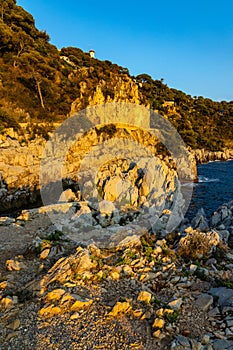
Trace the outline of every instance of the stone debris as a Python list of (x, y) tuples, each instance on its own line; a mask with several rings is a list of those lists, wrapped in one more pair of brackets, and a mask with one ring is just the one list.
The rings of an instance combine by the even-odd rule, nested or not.
[(157, 318), (154, 320), (154, 322), (152, 326), (153, 328), (157, 328), (162, 329), (164, 327), (165, 323), (165, 321), (163, 319)]
[(218, 339), (218, 341), (217, 339), (213, 345), (213, 349), (216, 350), (222, 350), (224, 349), (229, 350), (233, 349), (233, 341), (230, 341), (222, 339)]
[(7, 296), (8, 297), (3, 297), (0, 301), (0, 309), (8, 309), (12, 307), (13, 305), (13, 299), (11, 297)]
[[(3, 268), (0, 272), (0, 330), (0, 349), (20, 349), (27, 343), (26, 349), (35, 348), (29, 335), (34, 330), (38, 344), (44, 344), (46, 332), (57, 347), (75, 349), (75, 334), (79, 334), (80, 347), (85, 348), (85, 344), (92, 348), (101, 346), (101, 340), (105, 349), (109, 348), (106, 342), (114, 348), (113, 340), (123, 349), (127, 349), (126, 344), (135, 344), (132, 348), (139, 349), (210, 350), (233, 349), (233, 272), (231, 240), (233, 233), (232, 224), (233, 202), (225, 205), (213, 214), (215, 218), (200, 230), (200, 224), (204, 220), (193, 222), (176, 233), (164, 236), (146, 232), (142, 235), (133, 234), (122, 239), (121, 244), (113, 249), (102, 248), (93, 244), (82, 246), (51, 228), (43, 230), (39, 228), (31, 245), (23, 254), (11, 259), (7, 258), (2, 263)], [(92, 210), (87, 203), (82, 203), (78, 209), (79, 215), (89, 215)], [(107, 220), (108, 201), (104, 199), (102, 214)], [(37, 214), (30, 215), (25, 227), (36, 220)], [(49, 254), (42, 260), (41, 255), (48, 248)], [(57, 253), (51, 254), (53, 247)], [(165, 210), (163, 215), (170, 215)], [(128, 222), (127, 227), (134, 226)], [(98, 209), (93, 201), (92, 206)]]
[(152, 294), (148, 292), (144, 291), (140, 291), (140, 292), (137, 299), (138, 301), (142, 301), (148, 304), (150, 303), (152, 296)]
[(178, 298), (180, 299), (177, 299), (173, 301), (169, 302), (168, 306), (173, 310), (179, 310), (183, 302), (182, 298)]
[(6, 327), (14, 331), (16, 330), (20, 327), (20, 323), (21, 324), (19, 319), (17, 319), (15, 320)]
[(59, 202), (72, 202), (76, 200), (77, 198), (71, 189), (66, 189), (68, 190), (63, 191), (58, 201)]
[(203, 293), (204, 294), (202, 294), (197, 298), (195, 302), (195, 306), (205, 311), (209, 309), (209, 308), (213, 303), (213, 297), (211, 295)]
[(7, 260), (6, 263), (6, 269), (9, 271), (18, 271), (22, 269), (23, 268), (25, 268), (25, 264), (22, 262), (20, 262), (16, 260)]
[(192, 219), (191, 224), (191, 225), (193, 229), (197, 229), (197, 228), (204, 232), (208, 230), (209, 230), (209, 224), (207, 219), (206, 216), (205, 212), (203, 208), (202, 208), (200, 209), (199, 209), (195, 217)]
[(43, 308), (42, 307), (39, 311), (39, 316), (43, 317), (47, 317), (50, 318), (56, 315), (62, 314), (61, 313), (62, 311), (60, 307), (51, 305), (50, 306)]
[(41, 252), (40, 257), (41, 259), (45, 259), (49, 256), (50, 250), (50, 248), (46, 248)]
[(71, 307), (71, 311), (76, 311), (89, 306), (93, 303), (93, 300), (77, 300)]
[(114, 306), (112, 310), (109, 314), (109, 316), (117, 316), (119, 314), (127, 313), (131, 310), (131, 306), (129, 302), (117, 302)]
[(56, 289), (52, 291), (47, 294), (46, 298), (46, 302), (55, 301), (56, 301), (60, 300), (63, 295), (65, 294), (65, 290), (61, 289)]
[(7, 281), (4, 281), (0, 283), (0, 289), (3, 289), (1, 290), (6, 289), (7, 285), (8, 285)]

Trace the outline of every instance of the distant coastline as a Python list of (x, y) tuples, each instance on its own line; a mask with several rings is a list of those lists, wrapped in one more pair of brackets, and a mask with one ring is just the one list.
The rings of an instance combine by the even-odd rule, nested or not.
[(203, 148), (204, 149), (201, 149), (191, 150), (191, 152), (194, 156), (197, 163), (198, 164), (202, 164), (207, 163), (213, 161), (223, 161), (232, 160), (233, 158), (233, 149), (229, 148), (224, 148), (224, 150), (222, 151), (209, 151)]

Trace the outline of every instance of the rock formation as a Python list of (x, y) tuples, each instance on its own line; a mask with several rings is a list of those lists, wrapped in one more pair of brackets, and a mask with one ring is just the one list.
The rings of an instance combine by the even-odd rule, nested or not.
[[(63, 177), (66, 182), (65, 189), (72, 185), (74, 190), (80, 166), (85, 176), (87, 169), (82, 167), (82, 163), (95, 169), (105, 163), (104, 175), (98, 179), (97, 186), (101, 192), (104, 180), (104, 199), (114, 200), (120, 197), (125, 198), (126, 202), (133, 205), (142, 203), (152, 190), (152, 183), (157, 181), (153, 174), (149, 169), (143, 175), (145, 179), (141, 181), (143, 169), (147, 163), (139, 164), (131, 169), (129, 161), (125, 166), (125, 169), (120, 170), (118, 165), (117, 169), (121, 174), (114, 173), (115, 178), (107, 181), (108, 165), (109, 160), (113, 157), (121, 161), (128, 157), (129, 154), (133, 155), (132, 165), (135, 159), (152, 157), (152, 155), (157, 156), (158, 150), (160, 144), (156, 138), (147, 131), (124, 125), (115, 126), (111, 125), (93, 129), (84, 136), (80, 138), (77, 136), (73, 145), (63, 159), (64, 149), (69, 149), (68, 141), (60, 134), (59, 146), (54, 150), (50, 150), (53, 158), (53, 162), (64, 162), (64, 172)], [(45, 159), (43, 153), (45, 148), (46, 140), (40, 137), (30, 140), (30, 135), (25, 133), (23, 137), (16, 134), (12, 137), (5, 135), (1, 136), (0, 141), (0, 172), (1, 176), (0, 191), (0, 212), (6, 211), (16, 208), (20, 208), (38, 200), (40, 187), (39, 182), (40, 167), (42, 158)], [(194, 159), (191, 154), (188, 157), (193, 171), (190, 172), (190, 167), (187, 167), (184, 159), (178, 159), (177, 164), (181, 170), (179, 175), (184, 179), (190, 180), (190, 176), (196, 177), (196, 167)], [(159, 155), (159, 159), (166, 165), (163, 171), (168, 174), (168, 169), (175, 169), (171, 159), (167, 156), (163, 155)], [(50, 175), (55, 181), (57, 174), (57, 169), (49, 163), (48, 157), (48, 167)], [(88, 187), (88, 177), (84, 176), (82, 189), (89, 191)], [(111, 198), (110, 193), (113, 186), (117, 189), (115, 194)], [(160, 179), (157, 185), (157, 192), (161, 184), (160, 190), (164, 189)], [(78, 187), (76, 184), (76, 192), (77, 198), (81, 199), (77, 193)], [(92, 148), (99, 153), (90, 153)], [(89, 151), (89, 162), (85, 156)], [(157, 193), (157, 198), (163, 194)], [(170, 180), (166, 182), (171, 186)], [(81, 161), (84, 157), (85, 162)]]
[(206, 163), (210, 161), (225, 161), (231, 159), (233, 159), (233, 149), (228, 149), (226, 148), (222, 151), (210, 151), (206, 150), (203, 148), (204, 149), (200, 149), (192, 150), (192, 154), (193, 154), (198, 164)]

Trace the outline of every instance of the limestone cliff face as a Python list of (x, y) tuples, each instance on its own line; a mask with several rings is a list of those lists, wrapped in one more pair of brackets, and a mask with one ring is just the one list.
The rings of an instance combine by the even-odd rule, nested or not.
[[(100, 127), (89, 131), (85, 136), (81, 137), (77, 135), (77, 139), (72, 147), (67, 146), (67, 140), (60, 134), (59, 146), (50, 153), (55, 162), (60, 165), (62, 150), (69, 150), (64, 160), (63, 174), (63, 178), (77, 180), (75, 175), (84, 173), (84, 180), (83, 187), (88, 180), (86, 175), (87, 169), (79, 166), (88, 152), (88, 157), (85, 163), (81, 163), (90, 168), (98, 169), (104, 164), (113, 159), (127, 159), (129, 153), (133, 156), (132, 161), (137, 158), (140, 159), (151, 157), (151, 154), (157, 155), (158, 140), (149, 133), (142, 129), (123, 126), (117, 126), (110, 130), (109, 127)], [(0, 212), (2, 212), (29, 204), (35, 202), (39, 194), (39, 183), (40, 165), (46, 142), (43, 138), (38, 137), (33, 140), (29, 141), (29, 135), (26, 135), (26, 141), (16, 134), (10, 136), (0, 136)], [(50, 174), (50, 181), (55, 181), (57, 169), (56, 166), (51, 166), (50, 158), (46, 159), (48, 170), (48, 174)], [(133, 198), (132, 202), (139, 201), (135, 199), (140, 194), (140, 198), (145, 197), (146, 189), (146, 185), (132, 193)], [(181, 174), (183, 178), (189, 177), (186, 166)], [(135, 147), (135, 143), (130, 141), (136, 141), (139, 146)], [(98, 155), (95, 153), (99, 146)], [(169, 159), (165, 163), (171, 163)], [(92, 148), (94, 151), (93, 156), (92, 154)], [(181, 158), (180, 163), (184, 162)]]
[(93, 90), (90, 90), (87, 83), (83, 81), (80, 84), (80, 96), (72, 103), (71, 108), (70, 115), (74, 114), (87, 106), (91, 106), (98, 105), (106, 103), (115, 102), (126, 102), (133, 103), (138, 105), (141, 104), (142, 99), (138, 88), (138, 84), (131, 79), (128, 75), (119, 76), (111, 73), (108, 81), (104, 80), (100, 80)]
[[(102, 80), (97, 86), (93, 96), (89, 100), (89, 106), (95, 105), (106, 102), (128, 102), (136, 104), (140, 104), (140, 100), (138, 86), (132, 79), (125, 75), (124, 78), (118, 76), (112, 81), (110, 86), (106, 81)], [(107, 90), (104, 94), (105, 89), (109, 89), (109, 94)]]
[(36, 192), (39, 192), (39, 168), (44, 146), (46, 141), (42, 138), (38, 138), (28, 143), (23, 142), (19, 139), (13, 139), (8, 136), (1, 136), (0, 139), (0, 213), (14, 208), (18, 208), (24, 205), (27, 205), (36, 201), (37, 197)]

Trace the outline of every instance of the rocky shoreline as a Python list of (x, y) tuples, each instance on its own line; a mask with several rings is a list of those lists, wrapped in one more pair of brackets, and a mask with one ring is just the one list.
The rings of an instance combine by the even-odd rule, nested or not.
[[(0, 213), (2, 213), (36, 204), (40, 199), (40, 193), (41, 187), (39, 178), (41, 169), (41, 162), (46, 159), (44, 153), (46, 142), (45, 138), (38, 137), (30, 140), (30, 134), (21, 135), (8, 133), (0, 136)], [(96, 129), (91, 131), (85, 138), (77, 139), (75, 146), (67, 156), (66, 154), (66, 159), (61, 158), (64, 149), (70, 149), (65, 138), (61, 134), (56, 150), (52, 150), (53, 161), (58, 163), (63, 162), (66, 169), (66, 173), (63, 181), (64, 189), (77, 187), (75, 174), (79, 168), (82, 158), (89, 148), (97, 147), (99, 143), (109, 142), (109, 149), (107, 153), (104, 148), (100, 148), (98, 156), (92, 159), (98, 167), (98, 161), (107, 162), (109, 154), (115, 155), (116, 144), (113, 137), (112, 145), (107, 132), (103, 127), (100, 131)], [(118, 158), (128, 158), (126, 153), (130, 152), (129, 147), (132, 147), (131, 151), (135, 153), (134, 149), (129, 140), (135, 140), (141, 145), (145, 144), (143, 151), (147, 149), (149, 153), (151, 152), (156, 155), (158, 142), (155, 138), (143, 131), (137, 130), (128, 130), (120, 127), (113, 130), (118, 140), (118, 148), (123, 136), (125, 138), (126, 146), (122, 145), (122, 150), (119, 150)], [(188, 166), (187, 160), (181, 159), (178, 160), (182, 178), (189, 180), (197, 178), (196, 167), (196, 163), (194, 157), (190, 152), (188, 155)], [(172, 159), (167, 156), (157, 156), (172, 169)], [(54, 179), (57, 175), (55, 170), (48, 161), (48, 173), (54, 172)], [(143, 154), (142, 157), (149, 157), (148, 154)], [(136, 153), (136, 157), (140, 158), (140, 154)], [(134, 196), (138, 190), (134, 188), (135, 191)]]
[[(208, 220), (201, 209), (191, 223), (183, 217), (182, 210), (184, 203), (179, 182), (171, 158), (162, 156), (145, 163), (132, 164), (123, 159), (113, 162), (104, 163), (96, 178), (96, 189), (90, 181), (84, 181), (83, 191), (94, 195), (84, 201), (76, 184), (71, 178), (56, 204), (25, 210), (15, 217), (4, 215), (0, 219), (0, 348), (4, 350), (25, 349), (138, 349), (212, 350), (233, 349), (233, 202), (222, 205)], [(21, 206), (35, 202), (37, 198), (39, 166), (44, 146), (38, 138), (28, 145), (7, 137), (1, 137), (1, 183), (0, 196), (2, 212), (12, 208), (13, 203)], [(211, 153), (203, 150), (197, 150), (189, 156), (192, 164), (216, 160), (226, 160), (233, 156), (232, 150)], [(101, 194), (102, 201), (95, 200), (96, 190)], [(91, 145), (97, 134), (93, 134), (89, 141)]]
[[(39, 177), (41, 160), (43, 159), (43, 153), (46, 143), (44, 138), (37, 136), (31, 139), (31, 134), (25, 131), (21, 136), (12, 130), (14, 129), (8, 129), (5, 134), (0, 136), (0, 213), (7, 212), (25, 207), (29, 207), (36, 206), (41, 203)], [(223, 161), (233, 159), (233, 149), (225, 149), (222, 151), (213, 152), (202, 149), (190, 150), (190, 166), (192, 173), (192, 179), (197, 181), (197, 175), (196, 164), (200, 164), (218, 160)], [(77, 146), (80, 151), (81, 156), (85, 149), (97, 145), (99, 141), (103, 142), (106, 137), (105, 131), (101, 132), (92, 132), (84, 142), (78, 142)], [(131, 132), (130, 136), (134, 138), (141, 144), (146, 143), (146, 147), (151, 150), (156, 147), (156, 143), (154, 139), (148, 135), (135, 131)], [(73, 174), (78, 165), (79, 160), (75, 159), (76, 164), (74, 165), (74, 160), (71, 159), (72, 166), (70, 166), (69, 172)], [(59, 159), (59, 148), (54, 155), (55, 159)], [(186, 168), (182, 176), (190, 177)], [(118, 134), (120, 138), (122, 135), (122, 130), (118, 129)], [(69, 178), (64, 188), (69, 188)], [(129, 133), (125, 131), (125, 138), (129, 137)], [(61, 149), (68, 146), (63, 142)], [(76, 148), (74, 152), (76, 156), (78, 152)], [(83, 144), (86, 146), (83, 149)]]
[(211, 161), (225, 161), (233, 159), (233, 149), (229, 149), (227, 148), (222, 151), (208, 151), (204, 149), (199, 149), (193, 150), (191, 151), (194, 156), (196, 160), (197, 164), (201, 164), (210, 162)]
[[(40, 137), (36, 137), (34, 140), (26, 141), (31, 135), (23, 136), (24, 137), (10, 133), (10, 135), (0, 135), (0, 142), (0, 213), (8, 212), (14, 210), (20, 209), (24, 207), (31, 207), (40, 205), (41, 201), (40, 192), (39, 180), (40, 164), (46, 142), (46, 140)], [(233, 149), (226, 149), (222, 151), (213, 152), (202, 149), (198, 149), (196, 150), (190, 150), (190, 161), (192, 165), (193, 178), (196, 182), (197, 180), (196, 164), (201, 164), (213, 161), (225, 161), (233, 158)], [(68, 182), (65, 188), (69, 187)], [(94, 143), (92, 139), (90, 143)], [(152, 140), (150, 145), (153, 145)]]

